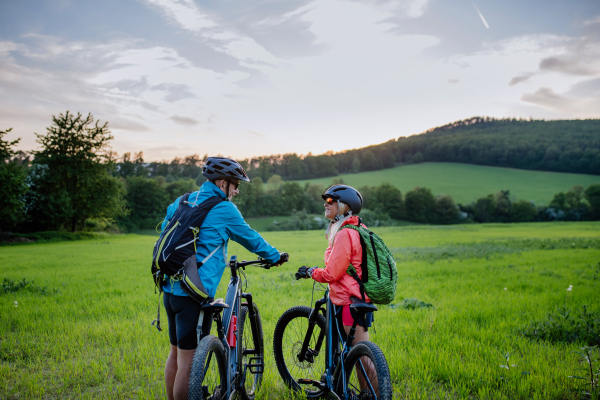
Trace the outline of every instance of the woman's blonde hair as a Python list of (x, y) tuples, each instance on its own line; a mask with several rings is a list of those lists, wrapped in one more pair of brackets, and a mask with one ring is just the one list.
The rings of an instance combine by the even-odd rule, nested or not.
[(347, 204), (343, 202), (338, 201), (338, 215), (340, 218), (336, 221), (332, 220), (328, 227), (326, 231), (326, 237), (328, 240), (330, 248), (332, 247), (334, 242), (335, 236), (338, 232), (345, 221), (352, 216), (352, 212)]

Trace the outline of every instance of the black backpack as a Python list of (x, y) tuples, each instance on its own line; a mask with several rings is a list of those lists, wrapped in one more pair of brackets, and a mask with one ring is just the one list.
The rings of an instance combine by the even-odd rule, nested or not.
[(201, 227), (207, 215), (216, 205), (228, 200), (215, 196), (207, 199), (199, 204), (188, 202), (191, 191), (182, 196), (177, 209), (154, 246), (151, 270), (155, 284), (161, 292), (165, 275), (181, 282), (181, 287), (191, 298), (200, 303), (209, 296), (199, 277), (198, 269), (218, 250), (219, 246), (198, 264), (196, 260), (196, 242)]

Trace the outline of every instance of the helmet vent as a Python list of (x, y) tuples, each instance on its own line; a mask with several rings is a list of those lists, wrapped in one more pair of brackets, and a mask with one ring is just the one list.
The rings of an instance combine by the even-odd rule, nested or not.
[(225, 161), (221, 161), (221, 164), (228, 166), (229, 166), (233, 165), (229, 162)]
[(213, 168), (217, 169), (218, 170), (222, 170), (225, 169), (221, 166), (217, 164), (214, 164)]
[(342, 187), (338, 188), (337, 188), (332, 191), (335, 192), (342, 190), (346, 190), (346, 188)]

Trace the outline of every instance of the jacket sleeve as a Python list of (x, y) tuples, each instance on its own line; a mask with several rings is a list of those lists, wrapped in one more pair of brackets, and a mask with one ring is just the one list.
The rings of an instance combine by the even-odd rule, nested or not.
[(223, 206), (215, 207), (215, 212), (214, 216), (222, 221), (227, 235), (231, 239), (245, 247), (249, 251), (258, 255), (273, 263), (278, 261), (280, 257), (279, 251), (265, 240), (259, 233), (254, 230), (247, 224), (236, 206), (230, 202), (226, 202)]
[(352, 246), (349, 229), (341, 229), (336, 235), (334, 241), (334, 245), (329, 258), (324, 269), (315, 269), (312, 273), (312, 278), (316, 281), (324, 283), (332, 283), (340, 280), (347, 270), (349, 266), (352, 252)]
[(169, 223), (177, 208), (179, 204), (181, 197), (180, 195), (167, 209), (167, 213), (161, 225), (161, 232), (164, 230)]

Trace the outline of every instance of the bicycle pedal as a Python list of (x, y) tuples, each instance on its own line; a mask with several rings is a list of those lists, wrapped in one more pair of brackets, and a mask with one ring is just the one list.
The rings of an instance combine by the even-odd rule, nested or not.
[(310, 379), (301, 378), (297, 380), (297, 383), (302, 384), (310, 384), (320, 389), (324, 389), (326, 386), (327, 385), (322, 382)]
[(252, 374), (257, 374), (265, 372), (264, 371), (264, 367), (263, 358), (261, 357), (251, 357), (248, 364), (247, 365), (248, 371), (249, 369)]

